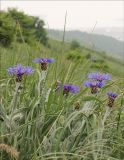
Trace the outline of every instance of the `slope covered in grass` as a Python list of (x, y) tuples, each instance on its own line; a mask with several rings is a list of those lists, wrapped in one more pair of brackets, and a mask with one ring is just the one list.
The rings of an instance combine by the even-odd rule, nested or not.
[[(0, 158), (11, 160), (14, 158), (24, 160), (30, 160), (65, 159), (85, 160), (94, 159), (108, 159), (112, 160), (117, 159), (123, 159), (124, 155), (124, 143), (123, 145), (124, 137), (124, 111), (123, 104), (124, 106), (123, 93), (123, 63), (102, 53), (93, 51), (87, 48), (82, 47), (71, 51), (69, 43), (62, 43), (57, 41), (49, 40), (50, 48), (45, 47), (36, 41), (32, 47), (25, 43), (21, 44), (15, 43), (9, 48), (0, 47), (1, 61), (1, 86), (0, 129)], [(83, 84), (87, 79), (87, 74), (92, 71), (111, 74), (112, 78), (104, 87), (99, 90), (98, 94), (91, 94), (90, 88), (86, 88)], [(31, 66), (35, 69), (34, 73), (30, 75), (24, 75), (15, 98), (15, 87), (18, 83), (14, 81), (15, 78), (7, 73), (7, 68), (16, 64), (21, 64)], [(41, 75), (40, 65), (33, 62), (33, 59), (39, 57), (47, 57), (54, 58), (56, 61), (50, 64), (46, 73), (46, 77), (42, 81), (40, 77)], [(71, 93), (67, 96), (64, 96), (62, 90), (56, 92), (57, 79), (63, 84), (73, 84), (80, 87), (80, 92), (76, 94)], [(115, 92), (119, 95), (112, 108), (107, 108), (108, 98), (106, 94), (109, 91)], [(8, 149), (13, 147), (10, 153)], [(15, 153), (11, 153), (13, 149)]]
[[(45, 47), (42, 42), (35, 39), (30, 39), (29, 36), (24, 36), (20, 26), (16, 31), (17, 33), (11, 42), (9, 48), (0, 46), (0, 63), (1, 67), (0, 74), (0, 128), (0, 160), (11, 160), (15, 159), (20, 160), (98, 160), (123, 160), (124, 154), (124, 96), (124, 84), (123, 82), (124, 78), (123, 61), (113, 58), (102, 52), (97, 52), (87, 48), (77, 45), (76, 48), (69, 43), (62, 42), (50, 39)], [(29, 44), (24, 37), (29, 38), (31, 42)], [(38, 28), (39, 37), (41, 35)], [(28, 33), (26, 30), (24, 34)], [(24, 16), (21, 12), (20, 14)]]
[[(94, 49), (100, 51), (104, 51), (108, 53), (108, 55), (115, 57), (122, 58), (124, 57), (124, 42), (122, 41), (117, 40), (114, 38), (107, 36), (94, 34), (78, 31), (67, 31), (65, 37), (65, 39), (68, 43), (69, 42), (73, 40), (77, 40), (81, 45), (86, 46), (92, 48), (93, 45), (94, 47)], [(49, 30), (48, 33), (49, 37), (57, 40), (61, 40), (62, 39), (63, 31), (59, 30)]]

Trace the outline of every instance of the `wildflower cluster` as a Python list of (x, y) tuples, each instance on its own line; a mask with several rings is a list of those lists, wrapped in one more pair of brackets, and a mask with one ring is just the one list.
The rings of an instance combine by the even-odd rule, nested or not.
[[(22, 76), (25, 74), (31, 74), (35, 71), (34, 70), (32, 67), (28, 66), (26, 67), (20, 64), (19, 64), (17, 65), (16, 65), (7, 69), (8, 73), (11, 75), (15, 75), (16, 79), (16, 82), (21, 82), (22, 80)], [(46, 70), (48, 66), (48, 63), (50, 63), (54, 62), (54, 59), (50, 58), (37, 58), (33, 60), (35, 63), (40, 63), (41, 65), (41, 70)]]
[[(89, 73), (88, 76), (89, 81), (85, 81), (84, 84), (84, 86), (91, 88), (91, 93), (94, 94), (98, 93), (98, 90), (103, 87), (105, 86), (106, 81), (110, 80), (111, 79), (111, 75), (110, 74), (98, 73)], [(12, 67), (8, 68), (8, 73), (11, 75), (15, 75), (16, 81), (17, 82), (21, 82), (24, 74), (32, 74), (34, 71), (35, 70), (31, 67), (29, 66), (25, 67), (20, 64)], [(62, 85), (61, 81), (57, 81), (56, 87), (55, 91), (57, 91), (61, 89), (61, 87), (63, 91), (63, 95), (69, 96), (67, 95), (70, 93), (75, 94), (79, 92), (80, 91), (80, 87), (72, 84), (66, 84)], [(33, 62), (38, 63), (39, 63), (41, 67), (41, 71), (46, 71), (48, 67), (48, 63), (50, 63), (54, 62), (54, 59), (50, 58), (37, 58), (33, 60)], [(108, 104), (109, 107), (112, 107), (114, 103), (115, 98), (118, 96), (116, 93), (109, 93), (107, 94), (109, 99)]]
[[(84, 82), (84, 86), (89, 87), (91, 88), (91, 92), (92, 94), (96, 94), (97, 93), (99, 88), (101, 88), (105, 86), (106, 81), (111, 80), (111, 76), (110, 74), (98, 73), (90, 73), (89, 72), (88, 77), (90, 80), (91, 81), (86, 81)], [(113, 106), (115, 98), (118, 96), (116, 93), (114, 93), (110, 92), (112, 93), (107, 93), (109, 99), (108, 102), (108, 106), (111, 107)]]
[(99, 88), (101, 88), (105, 86), (105, 82), (111, 79), (111, 75), (102, 73), (89, 73), (88, 76), (88, 78), (91, 80), (89, 81), (84, 82), (84, 84), (86, 87), (90, 87), (91, 89), (91, 93), (93, 94), (97, 93)]

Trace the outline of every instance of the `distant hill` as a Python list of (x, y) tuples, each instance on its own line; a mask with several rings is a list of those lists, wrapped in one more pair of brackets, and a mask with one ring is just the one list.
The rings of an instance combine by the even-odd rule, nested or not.
[[(73, 40), (77, 40), (81, 45), (91, 48), (95, 50), (102, 51), (104, 51), (115, 57), (121, 58), (124, 57), (124, 42), (122, 41), (120, 41), (112, 37), (107, 36), (103, 35), (91, 34), (88, 33), (75, 30), (76, 31), (66, 31), (65, 37), (65, 41), (69, 42)], [(64, 31), (58, 30), (49, 30), (48, 33), (49, 37), (53, 39), (60, 40), (62, 40), (63, 32)]]
[(117, 39), (117, 40), (124, 41), (124, 28), (122, 27), (104, 27), (98, 28), (96, 27), (94, 31), (95, 34), (100, 34), (101, 36), (101, 34), (106, 36), (110, 36)]

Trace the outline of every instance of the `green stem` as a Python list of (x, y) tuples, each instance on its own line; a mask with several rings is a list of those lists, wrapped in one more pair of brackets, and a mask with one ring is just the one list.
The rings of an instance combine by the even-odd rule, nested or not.
[[(11, 102), (10, 107), (9, 107), (11, 111), (10, 115), (9, 124), (10, 130), (10, 134), (12, 131), (12, 119), (15, 108), (16, 110), (17, 104), (18, 92), (20, 85), (20, 83), (18, 82), (16, 82), (15, 92), (14, 93), (13, 98)], [(12, 136), (10, 139), (11, 142), (12, 138)]]
[(21, 84), (17, 82), (16, 85), (15, 91), (13, 97), (10, 108), (11, 108), (11, 113), (16, 109), (17, 103), (18, 92), (20, 85)]
[(104, 116), (102, 122), (103, 128), (104, 126), (104, 124), (107, 118), (110, 114), (111, 110), (111, 108), (107, 106), (106, 109), (105, 115)]
[(44, 85), (46, 76), (46, 71), (41, 71), (41, 73), (39, 77), (38, 88), (38, 96), (40, 97), (41, 96), (41, 92), (43, 92)]

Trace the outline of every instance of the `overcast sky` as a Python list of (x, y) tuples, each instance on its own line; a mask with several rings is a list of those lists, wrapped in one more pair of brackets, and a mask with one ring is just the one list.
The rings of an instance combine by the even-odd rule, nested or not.
[(2, 0), (1, 5), (1, 9), (3, 10), (7, 10), (8, 6), (10, 8), (12, 7), (17, 8), (22, 11), (30, 15), (38, 16), (40, 17), (48, 24), (50, 28), (61, 29), (63, 28), (64, 22), (64, 18), (66, 10), (67, 10), (67, 29), (76, 29), (93, 28), (93, 27), (97, 21), (97, 28), (102, 27), (121, 27), (124, 25), (123, 22), (124, 16), (123, 18), (124, 12), (124, 1), (73, 1), (38, 1), (34, 0), (30, 1), (22, 0), (24, 1), (14, 1), (10, 0), (8, 1), (4, 1)]

